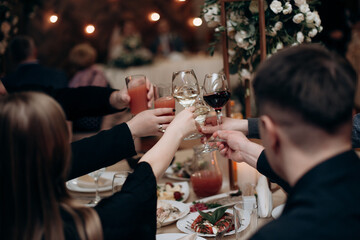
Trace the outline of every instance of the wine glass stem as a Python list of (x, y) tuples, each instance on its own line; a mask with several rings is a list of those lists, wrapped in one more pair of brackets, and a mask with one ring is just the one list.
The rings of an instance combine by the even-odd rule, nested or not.
[(221, 115), (221, 109), (219, 110), (214, 110), (216, 111), (217, 121), (218, 130), (220, 130), (220, 125), (222, 124)]
[(96, 191), (95, 201), (98, 202), (100, 201), (99, 191), (98, 190), (98, 185), (99, 177), (96, 177), (94, 178)]

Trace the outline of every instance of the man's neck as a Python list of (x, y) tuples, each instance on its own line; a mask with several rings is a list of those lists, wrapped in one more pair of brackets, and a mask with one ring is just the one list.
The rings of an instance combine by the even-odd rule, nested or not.
[(286, 153), (283, 169), (285, 174), (285, 178), (290, 185), (293, 186), (297, 183), (300, 178), (313, 168), (323, 162), (343, 152), (347, 151), (351, 149), (351, 142), (343, 139), (332, 138), (322, 141), (316, 148), (315, 146), (313, 151), (303, 151), (296, 148), (290, 148)]

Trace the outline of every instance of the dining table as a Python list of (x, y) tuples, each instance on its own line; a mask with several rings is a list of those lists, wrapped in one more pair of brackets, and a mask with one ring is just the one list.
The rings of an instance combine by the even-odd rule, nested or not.
[[(228, 167), (229, 161), (223, 157), (217, 152), (217, 157), (219, 162), (219, 166), (222, 173), (223, 181), (222, 186), (218, 194), (231, 192), (229, 181), (229, 172)], [(280, 188), (276, 188), (272, 192), (272, 196), (273, 208), (274, 208), (282, 204), (286, 201), (286, 195), (284, 191)], [(175, 155), (174, 161), (178, 161), (180, 162), (185, 161), (193, 157), (194, 152), (192, 148), (186, 148), (177, 151)], [(95, 195), (93, 192), (89, 193), (79, 192), (69, 190), (70, 194), (81, 203), (85, 204), (90, 201)], [(106, 171), (110, 172), (114, 172), (127, 170), (131, 170), (130, 166), (126, 160), (123, 160), (111, 166), (107, 167)], [(163, 227), (157, 228), (157, 234), (182, 233), (182, 231), (177, 228), (176, 222)], [(189, 194), (187, 198), (184, 202), (186, 205), (200, 199), (198, 198), (194, 192), (190, 181), (188, 181), (189, 187)], [(158, 180), (158, 184), (163, 184), (169, 182), (174, 183), (178, 182), (182, 182), (185, 180), (175, 180), (174, 178), (170, 178), (165, 174), (160, 178)], [(258, 218), (258, 229), (265, 224), (266, 224), (274, 219), (270, 217), (265, 218)], [(101, 197), (107, 197), (112, 195), (112, 190), (99, 192)], [(224, 240), (236, 239), (235, 234), (223, 236)], [(248, 239), (250, 236), (245, 235), (242, 239)], [(206, 239), (214, 239), (214, 237), (203, 237)]]

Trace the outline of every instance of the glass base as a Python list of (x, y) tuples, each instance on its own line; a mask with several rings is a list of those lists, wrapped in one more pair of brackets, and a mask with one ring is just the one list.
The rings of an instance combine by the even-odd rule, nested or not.
[(216, 142), (226, 142), (226, 141), (217, 137), (216, 138), (210, 137), (212, 138), (209, 138), (207, 142), (213, 142), (211, 143)]

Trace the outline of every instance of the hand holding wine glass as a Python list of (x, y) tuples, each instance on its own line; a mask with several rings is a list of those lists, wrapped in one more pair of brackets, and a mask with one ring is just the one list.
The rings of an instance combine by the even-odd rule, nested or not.
[[(218, 73), (213, 73), (211, 74), (206, 74), (203, 86), (204, 94), (203, 98), (205, 102), (215, 110), (217, 118), (217, 124), (219, 129), (220, 129), (221, 121), (221, 110), (223, 106), (227, 103), (230, 98), (231, 95), (228, 88), (227, 80), (224, 74)], [(221, 141), (221, 140), (217, 138), (215, 139), (211, 139), (208, 141), (213, 142)]]

